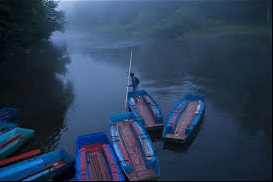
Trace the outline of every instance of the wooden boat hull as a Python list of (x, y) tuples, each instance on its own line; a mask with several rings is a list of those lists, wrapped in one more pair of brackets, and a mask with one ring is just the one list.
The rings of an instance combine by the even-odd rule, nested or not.
[(0, 122), (4, 121), (8, 121), (14, 118), (18, 117), (19, 113), (19, 109), (8, 107), (4, 107), (0, 108)]
[(35, 134), (35, 130), (25, 128), (17, 127), (1, 135), (0, 136), (0, 160), (10, 156), (12, 154), (32, 138), (33, 138)]
[(128, 98), (127, 102), (128, 102), (129, 111), (133, 113), (138, 119), (147, 131), (154, 131), (156, 130), (163, 129), (164, 125), (163, 121), (163, 117), (157, 103), (146, 90), (139, 90), (137, 91), (139, 98), (138, 96), (139, 102), (138, 101), (137, 103), (133, 97), (133, 92), (128, 92)]
[(101, 132), (96, 133), (91, 134), (78, 136), (76, 146), (77, 149), (76, 154), (76, 160), (75, 164), (76, 172), (76, 179), (80, 181), (125, 181), (126, 179), (123, 171), (120, 165), (114, 150), (105, 133)]
[(111, 141), (120, 163), (127, 177), (131, 181), (156, 180), (160, 178), (160, 170), (159, 166), (158, 159), (155, 153), (152, 142), (144, 127), (138, 122), (133, 113), (129, 112), (130, 113), (124, 113), (112, 115), (110, 117), (110, 129)]
[(16, 123), (4, 121), (2, 122), (0, 122), (0, 136), (4, 133), (9, 131), (18, 126)]
[(1, 168), (0, 175), (0, 181), (29, 181), (46, 180), (50, 180), (55, 178), (70, 168), (73, 167), (74, 162), (74, 158), (72, 157), (62, 149), (59, 149), (52, 151), (32, 158), (24, 160), (14, 164)]
[(201, 119), (204, 114), (205, 106), (205, 97), (201, 95), (190, 93), (185, 95), (184, 96), (175, 107), (169, 117), (167, 122), (164, 127), (162, 135), (162, 137), (165, 141), (172, 142), (184, 143), (187, 139), (193, 132), (200, 122)]

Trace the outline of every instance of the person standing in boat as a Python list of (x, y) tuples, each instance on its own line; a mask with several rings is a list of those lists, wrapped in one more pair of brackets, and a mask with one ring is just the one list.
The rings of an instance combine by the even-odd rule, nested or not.
[(131, 81), (131, 85), (130, 83), (129, 87), (133, 87), (133, 92), (135, 100), (138, 102), (137, 97), (138, 97), (137, 92), (137, 88), (139, 83), (139, 79), (133, 74), (135, 73), (130, 73)]

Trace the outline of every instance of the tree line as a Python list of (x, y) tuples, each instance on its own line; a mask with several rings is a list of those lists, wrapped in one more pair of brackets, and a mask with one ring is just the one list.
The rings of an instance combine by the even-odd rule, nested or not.
[(10, 51), (19, 50), (24, 49), (22, 50), (28, 49), (29, 46), (35, 44), (35, 42), (42, 40), (47, 40), (51, 34), (53, 32), (57, 30), (63, 30), (64, 24), (64, 12), (56, 10), (58, 4), (56, 1), (50, 0), (1, 0), (0, 5), (0, 35), (1, 43), (0, 41), (1, 56), (5, 55), (10, 53)]

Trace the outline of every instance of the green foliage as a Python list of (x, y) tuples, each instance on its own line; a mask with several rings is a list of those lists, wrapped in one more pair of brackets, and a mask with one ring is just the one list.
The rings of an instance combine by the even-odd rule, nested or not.
[(176, 38), (182, 36), (183, 33), (184, 35), (184, 32), (190, 31), (201, 26), (200, 19), (196, 18), (194, 14), (197, 9), (195, 8), (183, 7), (179, 7), (181, 8), (177, 8), (175, 12), (165, 17), (152, 26), (150, 27), (148, 32), (149, 34), (158, 38)]
[(3, 0), (0, 5), (1, 13), (1, 27), (0, 32), (2, 40), (0, 46), (6, 50), (10, 48), (15, 49), (15, 48), (22, 49), (20, 48), (27, 49), (33, 42), (41, 40), (47, 40), (52, 32), (59, 30), (63, 30), (64, 26), (64, 19), (63, 21), (64, 13), (61, 11), (57, 11), (56, 8), (58, 5), (58, 3), (52, 0), (29, 0), (25, 1), (19, 0)]
[(216, 36), (235, 37), (258, 36), (266, 38), (272, 38), (272, 30), (271, 25), (264, 23), (259, 23), (257, 22), (253, 23), (249, 23), (249, 21), (245, 21), (248, 23), (241, 23), (234, 21), (226, 21), (223, 19), (218, 19), (216, 15), (209, 18), (203, 15), (199, 10), (197, 6), (192, 7), (179, 7), (174, 13), (167, 16), (162, 19), (155, 24), (150, 27), (148, 33), (152, 36), (158, 38), (178, 38), (190, 36), (198, 36), (211, 35)]
[[(137, 33), (144, 36), (150, 36), (155, 38), (174, 39), (192, 35), (203, 34), (222, 36), (255, 36), (260, 34), (271, 37), (270, 28), (265, 24), (271, 16), (269, 9), (270, 4), (265, 1), (253, 1), (253, 3), (243, 2), (232, 2), (228, 1), (214, 2), (209, 1), (199, 2), (190, 2), (143, 2), (132, 2), (128, 3), (124, 2), (91, 3), (90, 7), (86, 7), (92, 12), (87, 21), (90, 23), (90, 30), (99, 33), (105, 33), (109, 35), (133, 34)], [(84, 17), (79, 11), (78, 19)], [(87, 27), (85, 26), (78, 25), (78, 27)]]

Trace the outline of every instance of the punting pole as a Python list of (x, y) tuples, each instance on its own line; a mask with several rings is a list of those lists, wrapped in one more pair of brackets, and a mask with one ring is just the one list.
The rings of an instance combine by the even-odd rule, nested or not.
[(128, 91), (129, 81), (131, 69), (132, 54), (132, 51), (131, 49), (130, 62), (128, 74), (127, 88), (126, 93), (125, 106), (125, 110), (127, 110), (127, 101), (128, 97), (127, 99), (128, 95)]

